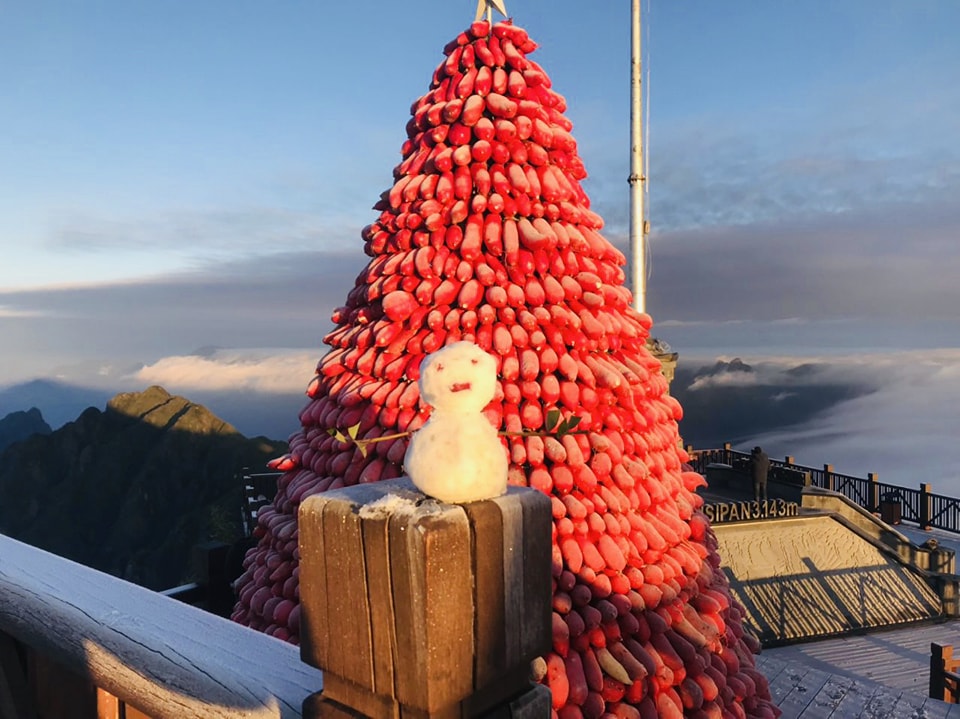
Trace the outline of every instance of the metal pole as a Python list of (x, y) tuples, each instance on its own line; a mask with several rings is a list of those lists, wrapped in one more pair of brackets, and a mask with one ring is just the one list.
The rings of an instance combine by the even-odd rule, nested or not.
[(632, 0), (631, 45), (631, 157), (629, 182), (630, 188), (630, 230), (629, 234), (631, 266), (631, 286), (634, 308), (641, 312), (646, 312), (646, 247), (644, 201), (643, 151), (642, 140), (642, 85), (640, 0)]

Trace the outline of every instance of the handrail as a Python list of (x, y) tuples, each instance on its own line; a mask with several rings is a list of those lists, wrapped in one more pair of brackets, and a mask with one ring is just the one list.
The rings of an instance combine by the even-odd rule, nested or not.
[(322, 688), (322, 672), (301, 662), (297, 647), (157, 593), (0, 535), (0, 638), (5, 633), (28, 647), (54, 660), (152, 718), (300, 717), (303, 699)]
[[(876, 473), (870, 473), (864, 478), (835, 472), (829, 463), (818, 468), (796, 464), (790, 455), (783, 460), (770, 459), (771, 469), (787, 469), (809, 474), (811, 486), (838, 492), (870, 512), (880, 512), (882, 503), (890, 502), (899, 505), (901, 512), (900, 520), (915, 523), (925, 529), (935, 528), (960, 534), (960, 498), (932, 493), (930, 483), (921, 483), (918, 489), (880, 482)], [(694, 449), (691, 445), (686, 448), (694, 471), (704, 474), (708, 465), (714, 463), (726, 464), (736, 469), (745, 471), (749, 468), (750, 454), (732, 449), (731, 443), (725, 443), (722, 448)]]
[(960, 699), (960, 676), (957, 672), (960, 667), (960, 659), (953, 656), (954, 646), (933, 642), (931, 647), (929, 686), (928, 694), (931, 698), (957, 704)]

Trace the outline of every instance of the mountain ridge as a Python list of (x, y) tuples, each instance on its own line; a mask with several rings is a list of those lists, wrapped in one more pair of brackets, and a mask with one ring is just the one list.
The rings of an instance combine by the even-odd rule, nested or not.
[(0, 452), (10, 445), (28, 438), (36, 434), (45, 435), (52, 433), (52, 429), (44, 419), (39, 409), (33, 406), (27, 411), (13, 411), (0, 419)]
[(45, 435), (34, 434), (0, 451), (0, 532), (82, 563), (154, 589), (164, 589), (189, 579), (192, 548), (210, 538), (233, 542), (242, 536), (240, 513), (243, 497), (238, 475), (244, 467), (258, 469), (287, 449), (285, 443), (261, 437), (248, 439), (203, 406), (168, 392), (158, 385), (139, 392), (123, 392), (108, 400), (103, 410), (89, 406), (76, 419)]

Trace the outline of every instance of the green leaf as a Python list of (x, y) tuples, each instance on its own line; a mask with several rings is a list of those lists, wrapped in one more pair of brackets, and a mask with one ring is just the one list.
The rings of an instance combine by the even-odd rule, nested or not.
[(360, 426), (360, 422), (346, 429), (351, 439), (356, 439)]
[(349, 443), (350, 439), (342, 433), (339, 429), (335, 428), (327, 428), (327, 433), (338, 441), (344, 443)]
[(552, 431), (557, 427), (561, 417), (561, 413), (558, 409), (554, 408), (547, 411), (545, 427), (547, 431)]
[(356, 440), (356, 445), (363, 458), (367, 458), (366, 457), (368, 453), (367, 442), (366, 440)]
[(556, 435), (560, 438), (572, 432), (579, 423), (581, 418), (577, 416), (572, 416), (565, 419), (556, 427)]

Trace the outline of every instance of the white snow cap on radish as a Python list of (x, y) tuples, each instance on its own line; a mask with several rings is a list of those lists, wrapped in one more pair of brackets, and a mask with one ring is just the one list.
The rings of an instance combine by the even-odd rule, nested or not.
[(501, 496), (506, 490), (508, 462), (505, 447), (482, 410), (493, 399), (496, 389), (496, 363), (493, 357), (471, 342), (462, 341), (450, 344), (425, 358), (420, 369), (419, 389), (422, 397), (432, 408), (430, 419), (412, 437), (405, 455), (404, 466), (414, 485), (425, 494), (447, 503), (464, 503)]

